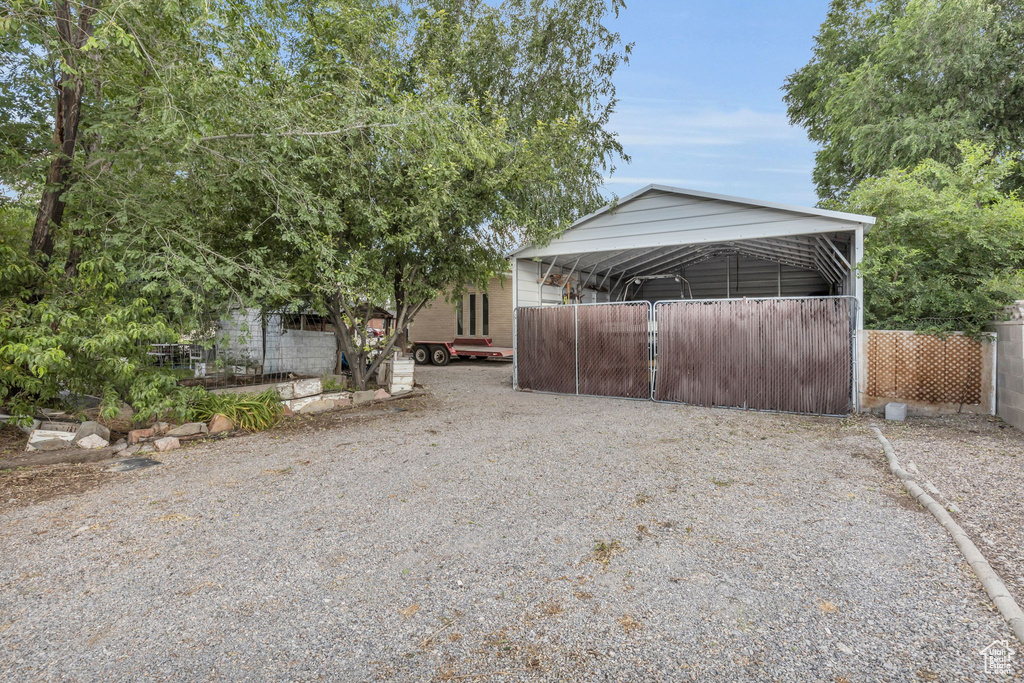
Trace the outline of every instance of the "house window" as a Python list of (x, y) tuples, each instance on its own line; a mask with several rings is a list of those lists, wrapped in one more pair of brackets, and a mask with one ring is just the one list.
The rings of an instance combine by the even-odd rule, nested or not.
[(476, 294), (469, 294), (469, 336), (476, 336)]
[(482, 295), (482, 328), (481, 332), (483, 336), (487, 336), (489, 332), (489, 301), (488, 296), (486, 293)]
[(455, 308), (456, 318), (456, 336), (463, 336), (463, 301), (461, 298), (456, 304)]

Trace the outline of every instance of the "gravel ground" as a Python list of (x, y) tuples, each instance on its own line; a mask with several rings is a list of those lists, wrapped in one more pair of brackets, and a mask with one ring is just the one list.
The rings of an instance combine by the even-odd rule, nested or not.
[(1024, 605), (1024, 435), (999, 419), (962, 415), (937, 418), (912, 418), (902, 424), (888, 424), (883, 429), (904, 464), (914, 462), (924, 479), (930, 480), (941, 492), (946, 501), (954, 503), (962, 512), (954, 515), (996, 569), (1020, 605)]
[(861, 422), (512, 392), (509, 365), (471, 363), (418, 370), (432, 395), (312, 420), (302, 428), (192, 446), (163, 456), (164, 466), (122, 475), (96, 489), (0, 515), (0, 680), (273, 680), (884, 681), (985, 679), (977, 650), (1010, 634), (941, 527), (901, 490), (883, 467), (881, 450)]

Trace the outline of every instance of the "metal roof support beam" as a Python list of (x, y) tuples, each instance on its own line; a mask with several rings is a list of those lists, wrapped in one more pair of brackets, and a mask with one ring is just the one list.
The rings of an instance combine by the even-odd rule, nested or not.
[(841, 269), (837, 266), (829, 253), (825, 251), (824, 247), (815, 240), (814, 247), (822, 262), (825, 269), (830, 273), (833, 284), (840, 284), (845, 277)]
[(718, 242), (714, 244), (700, 247), (682, 256), (669, 261), (656, 264), (655, 266), (644, 271), (637, 273), (639, 275), (645, 275), (658, 270), (664, 270), (689, 265), (691, 261), (699, 259), (705, 254), (718, 252), (722, 248)]
[(552, 260), (547, 270), (542, 278), (537, 282), (542, 285), (547, 279), (549, 277), (552, 270), (555, 266), (559, 256), (555, 256)]
[(568, 275), (563, 282), (562, 289), (565, 289), (574, 273), (579, 262), (582, 258), (582, 256), (576, 259), (576, 261), (573, 266)]
[(776, 260), (784, 261), (788, 264), (803, 268), (816, 269), (817, 265), (812, 256), (796, 253), (791, 250), (767, 245), (748, 243), (731, 243), (733, 247), (738, 250), (744, 250), (748, 253), (757, 254)]
[[(676, 249), (633, 265), (633, 269), (639, 274), (666, 268), (670, 264), (680, 260), (685, 259), (694, 254), (698, 254), (702, 252), (717, 246), (717, 245), (691, 245), (680, 249)], [(648, 266), (641, 270), (637, 270), (641, 266)]]
[(804, 269), (813, 270), (818, 270), (817, 264), (809, 264), (801, 261), (780, 256), (776, 253), (772, 252), (764, 252), (749, 246), (736, 247), (737, 252), (742, 253), (753, 258), (772, 261)]
[(685, 245), (680, 247), (671, 249), (665, 253), (651, 257), (651, 250), (644, 250), (643, 253), (631, 256), (621, 261), (615, 263), (612, 267), (615, 268), (631, 269), (636, 268), (661, 258), (693, 248), (693, 245)]
[(831, 240), (823, 236), (819, 235), (817, 237), (819, 241), (831, 248), (832, 252), (836, 255), (842, 265), (848, 270), (852, 270), (852, 266), (842, 253)]

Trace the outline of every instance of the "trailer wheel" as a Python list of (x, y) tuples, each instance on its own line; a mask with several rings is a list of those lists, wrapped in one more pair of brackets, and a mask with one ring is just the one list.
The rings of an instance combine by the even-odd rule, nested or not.
[(415, 345), (413, 352), (413, 356), (416, 364), (421, 365), (429, 364), (431, 357), (430, 349), (424, 345)]
[(443, 346), (436, 346), (432, 348), (431, 355), (431, 362), (437, 366), (446, 366), (449, 362), (451, 357), (449, 351)]

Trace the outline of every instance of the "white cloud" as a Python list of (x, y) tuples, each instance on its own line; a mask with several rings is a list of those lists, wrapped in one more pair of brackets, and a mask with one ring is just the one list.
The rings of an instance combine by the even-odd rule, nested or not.
[(631, 147), (722, 147), (802, 138), (804, 132), (791, 126), (783, 113), (758, 111), (748, 108), (726, 109), (711, 107), (695, 107), (691, 104), (670, 100), (653, 99), (625, 100), (611, 122), (610, 128), (619, 134), (619, 139), (628, 153)]

